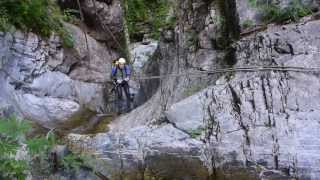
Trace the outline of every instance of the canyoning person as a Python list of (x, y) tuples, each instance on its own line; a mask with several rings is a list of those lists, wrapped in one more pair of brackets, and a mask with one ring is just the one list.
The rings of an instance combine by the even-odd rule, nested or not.
[(123, 95), (122, 90), (124, 91), (126, 98), (126, 109), (127, 107), (126, 111), (130, 111), (130, 104), (132, 99), (130, 95), (129, 84), (130, 77), (131, 75), (131, 71), (129, 66), (124, 58), (121, 58), (115, 62), (113, 68), (112, 66), (111, 78), (113, 79), (116, 86), (116, 92), (118, 100), (117, 104), (118, 108), (118, 113), (121, 113), (122, 105), (121, 101), (123, 100)]

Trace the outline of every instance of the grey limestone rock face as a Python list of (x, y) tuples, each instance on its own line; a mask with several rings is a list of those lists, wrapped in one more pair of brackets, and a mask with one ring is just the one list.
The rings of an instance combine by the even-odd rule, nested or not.
[[(157, 60), (156, 60), (158, 53), (159, 42), (155, 40), (150, 39), (148, 43), (141, 42), (137, 42), (130, 45), (131, 59), (132, 63), (132, 67), (135, 76), (142, 77), (146, 77), (154, 75), (159, 75), (159, 68)], [(158, 80), (154, 79), (152, 80), (141, 80), (131, 81), (131, 93), (135, 93), (135, 104), (140, 105), (147, 101), (157, 90), (158, 86)], [(133, 88), (137, 86), (139, 88)]]
[[(236, 40), (237, 26), (247, 19), (257, 20), (255, 10), (251, 9), (245, 0), (231, 1), (237, 4), (228, 10), (233, 13), (224, 14), (218, 1), (190, 0), (182, 0), (174, 2), (177, 9), (175, 13), (179, 19), (176, 27), (165, 33), (158, 43), (143, 44), (134, 50), (139, 52), (139, 59), (134, 65), (142, 75), (160, 75), (164, 77), (146, 85), (151, 87), (147, 102), (129, 113), (118, 117), (108, 125), (108, 132), (91, 135), (68, 134), (66, 138), (72, 150), (96, 154), (99, 160), (95, 162), (96, 168), (110, 178), (133, 171), (151, 169), (179, 178), (200, 177), (204, 179), (221, 167), (245, 168), (251, 170), (262, 179), (271, 177), (278, 178), (298, 177), (302, 179), (316, 179), (320, 176), (319, 161), (319, 112), (320, 84), (318, 72), (267, 71), (249, 72), (238, 72), (200, 77), (191, 77), (192, 73), (228, 67), (261, 66), (283, 66), (320, 67), (319, 55), (320, 51), (320, 20), (281, 26), (270, 26), (264, 31)], [(93, 111), (102, 111), (107, 108), (104, 99), (102, 82), (109, 80), (111, 61), (119, 56), (117, 51), (104, 45), (106, 41), (115, 43), (98, 28), (102, 24), (111, 24), (110, 28), (117, 35), (121, 30), (119, 15), (119, 1), (112, 1), (110, 5), (104, 1), (97, 1), (97, 7), (101, 17), (106, 17), (105, 21), (87, 25), (91, 32), (88, 36), (88, 49), (83, 32), (75, 26), (66, 25), (72, 32), (75, 38), (75, 47), (71, 49), (63, 49), (58, 37), (52, 36), (48, 41), (30, 33), (0, 34), (0, 115), (13, 111), (20, 116), (29, 118), (48, 128), (61, 128), (71, 120), (81, 117), (89, 119), (88, 114)], [(81, 1), (86, 17), (90, 19), (95, 14), (92, 1)], [(228, 21), (234, 19), (231, 23), (233, 29), (225, 28), (221, 16)], [(151, 64), (146, 60), (149, 53), (154, 56)], [(170, 74), (187, 74), (183, 76), (165, 76)], [(183, 174), (175, 167), (185, 167)], [(115, 13), (107, 9), (116, 6)]]
[[(157, 128), (152, 128), (144, 126), (133, 128), (125, 132), (123, 131), (115, 131), (107, 133), (97, 134), (96, 136), (92, 137), (85, 135), (69, 134), (67, 138), (70, 146), (73, 151), (94, 153), (98, 159), (93, 162), (96, 168), (106, 176), (110, 178), (118, 179), (121, 173), (124, 177), (131, 177), (125, 175), (135, 172), (139, 174), (141, 170), (143, 171), (158, 172), (159, 177), (175, 177), (177, 178), (186, 177), (190, 178), (197, 171), (201, 171), (197, 168), (205, 169), (200, 161), (195, 156), (199, 156), (201, 143), (194, 139), (192, 139), (186, 134), (180, 131), (178, 131), (171, 125), (164, 125)], [(185, 169), (181, 172), (172, 172), (166, 167), (167, 163), (171, 164), (171, 168), (180, 168), (181, 171), (183, 167), (176, 167), (180, 165), (177, 161), (184, 159), (192, 164), (193, 163), (193, 168), (189, 169)], [(189, 158), (193, 155), (195, 158)]]
[(21, 117), (33, 120), (48, 128), (54, 128), (74, 118), (79, 119), (79, 115), (88, 111), (99, 112), (106, 111), (107, 107), (104, 91), (104, 83), (110, 78), (111, 64), (112, 60), (118, 56), (116, 51), (109, 49), (89, 36), (88, 37), (89, 54), (83, 32), (77, 27), (70, 24), (66, 24), (67, 28), (72, 32), (74, 40), (74, 48), (71, 49), (63, 48), (61, 42), (57, 36), (53, 36), (49, 39), (42, 38), (32, 33), (23, 33), (18, 31), (12, 34), (8, 33), (2, 33), (0, 37), (0, 48), (1, 54), (0, 62), (1, 66), (0, 77), (1, 86), (0, 96), (3, 100), (1, 104), (7, 103), (13, 107), (16, 114)]
[[(185, 130), (204, 128), (201, 138), (205, 139), (205, 144), (209, 144), (219, 156), (228, 161), (235, 155), (237, 160), (247, 164), (252, 163), (274, 169), (279, 169), (294, 177), (299, 177), (303, 179), (317, 179), (319, 175), (318, 161), (319, 145), (318, 140), (320, 136), (318, 132), (319, 124), (319, 108), (320, 88), (318, 72), (283, 72), (269, 71), (267, 72), (257, 72), (249, 73), (237, 72), (233, 74), (230, 81), (218, 80), (215, 85), (172, 106), (167, 112), (167, 118), (179, 128)], [(236, 43), (238, 61), (235, 67), (272, 65), (306, 67), (312, 68), (320, 66), (320, 62), (318, 58), (320, 51), (319, 31), (320, 21), (315, 21), (302, 24), (297, 24), (278, 27), (271, 27), (266, 31), (242, 39)]]
[[(124, 43), (124, 14), (123, 10), (121, 6), (121, 0), (105, 0), (107, 1), (99, 0), (94, 1), (90, 0), (85, 0), (83, 1), (79, 1), (84, 17), (84, 29), (88, 32), (91, 37), (100, 42), (103, 42), (113, 49), (119, 48), (117, 42), (116, 44), (115, 39), (121, 43)], [(72, 9), (79, 10), (78, 6), (77, 1), (69, 0), (58, 0), (59, 5), (64, 9)]]

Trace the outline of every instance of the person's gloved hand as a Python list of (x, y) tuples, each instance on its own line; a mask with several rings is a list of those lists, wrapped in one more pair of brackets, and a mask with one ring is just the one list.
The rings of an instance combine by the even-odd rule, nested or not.
[(129, 77), (126, 77), (124, 80), (128, 82), (130, 80)]
[(122, 80), (118, 79), (117, 82), (119, 84), (123, 83), (122, 82)]

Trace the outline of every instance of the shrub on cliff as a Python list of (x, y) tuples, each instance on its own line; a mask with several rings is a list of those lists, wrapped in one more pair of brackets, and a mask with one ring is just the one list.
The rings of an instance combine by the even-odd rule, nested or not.
[(293, 0), (285, 7), (280, 7), (280, 5), (270, 0), (266, 1), (252, 0), (248, 0), (249, 4), (253, 7), (258, 8), (261, 13), (262, 16), (262, 20), (266, 23), (270, 23), (274, 22), (279, 23), (287, 21), (291, 21), (295, 22), (299, 20), (300, 18), (311, 14), (312, 10), (300, 0)]
[(282, 8), (275, 4), (271, 3), (272, 4), (262, 6), (262, 8), (263, 20), (268, 23), (272, 22), (276, 22), (280, 23), (286, 21), (290, 21), (297, 22), (300, 18), (311, 14), (312, 13), (311, 9), (304, 5), (301, 1), (302, 0), (294, 0), (286, 7)]
[(131, 39), (135, 40), (139, 39), (138, 35), (146, 33), (144, 32), (150, 33), (153, 38), (158, 39), (160, 35), (160, 29), (173, 24), (173, 18), (169, 19), (168, 18), (169, 9), (170, 5), (169, 6), (168, 0), (125, 0), (126, 10), (126, 19), (128, 23), (129, 34)]
[(0, 30), (5, 31), (11, 26), (13, 26), (24, 31), (31, 31), (40, 35), (44, 37), (49, 37), (53, 31), (62, 37), (63, 43), (66, 47), (73, 47), (73, 41), (71, 36), (63, 26), (62, 22), (63, 16), (55, 2), (56, 1), (50, 0), (0, 0)]

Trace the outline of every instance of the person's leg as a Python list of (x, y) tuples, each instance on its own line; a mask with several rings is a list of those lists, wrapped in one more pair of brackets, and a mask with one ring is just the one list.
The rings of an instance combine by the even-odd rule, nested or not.
[(131, 99), (129, 90), (129, 86), (128, 82), (125, 82), (123, 85), (124, 90), (125, 92), (127, 103), (127, 110), (129, 111), (131, 106), (130, 102), (131, 104)]
[(116, 96), (117, 100), (116, 98), (117, 104), (117, 112), (119, 115), (122, 111), (122, 98), (123, 100), (122, 95), (122, 89), (121, 85), (118, 85), (116, 89), (116, 94), (117, 98)]

